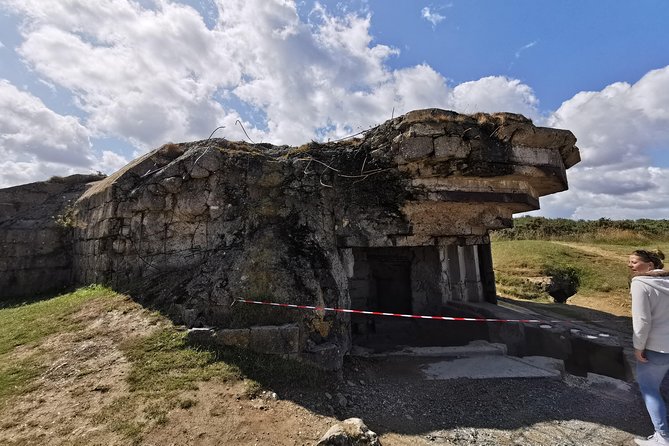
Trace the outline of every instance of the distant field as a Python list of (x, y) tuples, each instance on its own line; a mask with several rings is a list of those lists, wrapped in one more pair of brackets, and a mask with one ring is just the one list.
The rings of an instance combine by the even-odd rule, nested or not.
[(532, 282), (532, 278), (550, 275), (550, 271), (561, 270), (574, 271), (581, 283), (577, 293), (567, 303), (599, 310), (622, 316), (630, 316), (629, 289), (629, 273), (626, 265), (628, 256), (635, 249), (659, 249), (669, 254), (669, 222), (665, 220), (649, 220), (616, 222), (608, 220), (575, 222), (570, 220), (525, 217), (514, 222), (516, 228), (493, 233), (492, 250), (498, 293), (502, 296), (539, 303), (552, 303), (551, 298)]
[(560, 218), (554, 219), (539, 217), (522, 217), (514, 219), (514, 227), (493, 232), (491, 237), (495, 240), (553, 240), (583, 242), (591, 244), (620, 245), (635, 246), (653, 244), (659, 242), (669, 242), (669, 220), (652, 220), (648, 219), (628, 220), (611, 220), (603, 218), (598, 220), (573, 220)]

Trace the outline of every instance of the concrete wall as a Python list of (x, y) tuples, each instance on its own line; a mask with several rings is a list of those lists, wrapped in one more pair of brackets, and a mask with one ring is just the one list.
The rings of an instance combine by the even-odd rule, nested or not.
[(28, 184), (0, 190), (0, 299), (30, 297), (46, 293), (62, 290), (72, 285), (72, 230), (71, 207), (79, 196), (84, 192), (87, 183), (101, 179), (101, 176), (81, 175), (75, 175), (63, 178), (56, 177), (46, 182)]

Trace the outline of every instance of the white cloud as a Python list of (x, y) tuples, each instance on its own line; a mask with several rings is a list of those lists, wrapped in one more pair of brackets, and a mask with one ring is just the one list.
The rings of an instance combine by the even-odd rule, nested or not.
[(583, 161), (581, 166), (610, 166), (622, 163), (629, 165), (644, 165), (648, 163), (648, 149), (669, 145), (669, 66), (651, 71), (633, 85), (621, 82), (612, 84), (598, 92), (581, 92), (562, 104), (549, 120), (549, 125), (569, 129), (577, 136)]
[[(531, 108), (531, 89), (507, 78), (488, 78), (458, 87), (452, 94), (444, 77), (426, 64), (391, 71), (385, 62), (399, 50), (374, 42), (370, 33), (371, 15), (350, 12), (336, 17), (317, 3), (306, 22), (300, 19), (294, 2), (279, 0), (217, 0), (217, 25), (208, 28), (200, 14), (187, 5), (158, 1), (154, 9), (143, 9), (139, 3), (117, 0), (102, 3), (74, 0), (68, 3), (33, 0), (5, 0), (26, 19), (22, 31), (24, 39), (19, 50), (26, 62), (45, 80), (73, 93), (77, 105), (86, 113), (85, 124), (93, 135), (125, 138), (143, 151), (166, 142), (203, 138), (219, 125), (226, 125), (225, 137), (243, 140), (244, 136), (234, 122), (241, 117), (235, 109), (241, 106), (259, 112), (261, 123), (243, 122), (253, 140), (298, 144), (318, 136), (325, 138), (340, 137), (360, 128), (365, 128), (412, 109), (426, 107), (485, 109), (498, 106), (522, 113)], [(494, 91), (484, 85), (493, 82)]]
[(42, 161), (72, 166), (85, 167), (91, 165), (91, 150), (88, 131), (75, 117), (59, 115), (51, 110), (38, 98), (27, 92), (22, 91), (6, 80), (0, 78), (0, 155), (5, 159), (14, 159), (19, 161), (34, 158)]
[(430, 7), (424, 7), (421, 11), (421, 16), (428, 21), (434, 26), (438, 25), (442, 21), (447, 17), (442, 15), (437, 12), (432, 11)]
[(222, 121), (225, 114), (221, 105), (211, 98), (217, 89), (229, 87), (237, 83), (241, 74), (226, 47), (218, 44), (222, 32), (208, 29), (200, 16), (190, 7), (164, 2), (157, 2), (157, 10), (142, 9), (139, 4), (118, 0), (103, 2), (72, 1), (68, 3), (29, 1), (14, 4), (27, 18), (22, 31), (24, 40), (19, 49), (21, 55), (42, 77), (73, 92), (80, 108), (88, 114), (87, 125), (96, 135), (120, 135), (136, 145), (146, 149), (166, 141), (203, 138)]
[(114, 152), (107, 150), (103, 150), (101, 157), (97, 161), (94, 166), (95, 170), (99, 171), (106, 174), (110, 174), (118, 170), (130, 162), (126, 158)]
[(571, 187), (568, 191), (542, 198), (541, 202), (542, 210), (539, 214), (554, 217), (558, 216), (571, 218), (592, 220), (604, 217), (614, 219), (637, 219), (641, 218), (662, 219), (669, 218), (669, 182), (665, 181), (669, 174), (669, 169), (645, 166), (615, 171), (598, 168), (574, 168), (568, 172)]
[(577, 137), (582, 159), (580, 164), (568, 171), (570, 190), (541, 201), (546, 213), (552, 213), (556, 210), (565, 215), (575, 218), (669, 218), (669, 169), (654, 167), (651, 163), (650, 149), (669, 149), (669, 66), (663, 68), (651, 71), (634, 84), (614, 83), (597, 92), (581, 92), (566, 102), (547, 120), (550, 126), (570, 129)]
[(462, 83), (453, 89), (453, 105), (455, 110), (465, 113), (484, 112), (495, 112), (506, 111), (522, 114), (532, 119), (539, 118), (537, 107), (539, 102), (531, 88), (518, 80), (500, 76), (490, 76), (474, 81)]

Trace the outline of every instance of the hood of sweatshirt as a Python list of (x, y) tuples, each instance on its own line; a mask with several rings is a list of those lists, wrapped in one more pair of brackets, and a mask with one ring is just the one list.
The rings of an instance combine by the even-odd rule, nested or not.
[(669, 296), (669, 271), (661, 270), (653, 270), (646, 274), (633, 277), (631, 281), (639, 281), (651, 287), (668, 296)]

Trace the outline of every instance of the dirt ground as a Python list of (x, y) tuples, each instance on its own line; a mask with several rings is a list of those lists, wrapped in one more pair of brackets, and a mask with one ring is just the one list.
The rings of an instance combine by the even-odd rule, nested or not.
[[(122, 405), (131, 395), (126, 379), (131, 365), (118, 347), (122, 339), (147, 335), (165, 322), (129, 302), (126, 307), (107, 311), (91, 305), (75, 316), (87, 326), (80, 333), (55, 335), (39, 348), (51, 364), (30, 392), (11, 401), (0, 414), (0, 444), (11, 445), (239, 445), (314, 445), (332, 424), (350, 417), (360, 417), (379, 437), (384, 446), (457, 445), (631, 445), (633, 437), (650, 433), (651, 427), (635, 386), (626, 391), (610, 386), (593, 387), (586, 379), (567, 375), (565, 379), (425, 380), (420, 371), (420, 362), (415, 359), (392, 359), (348, 358), (342, 377), (334, 377), (320, 388), (304, 387), (299, 382), (279, 388), (267, 388), (250, 398), (244, 381), (225, 382), (214, 380), (197, 383), (196, 390), (182, 391), (178, 398), (181, 402), (156, 421), (143, 424), (147, 411)], [(127, 419), (143, 426), (141, 434), (124, 432), (105, 413), (128, 411)], [(31, 352), (19, 349), (14, 353), (17, 360)]]

